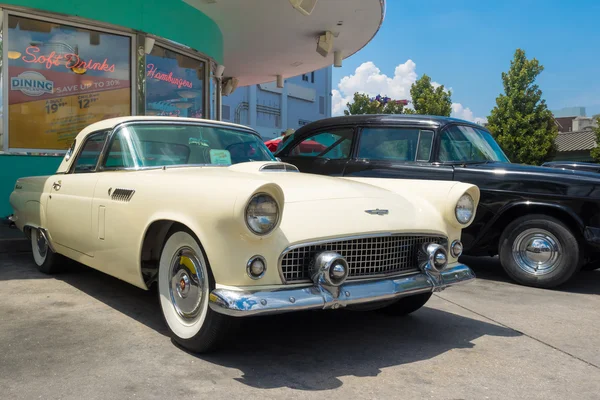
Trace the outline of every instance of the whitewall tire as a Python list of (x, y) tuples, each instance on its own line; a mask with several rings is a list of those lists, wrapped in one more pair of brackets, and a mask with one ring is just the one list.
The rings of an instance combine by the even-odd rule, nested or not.
[(206, 352), (212, 350), (224, 336), (228, 322), (228, 318), (211, 310), (209, 306), (209, 295), (214, 286), (214, 282), (204, 253), (196, 239), (188, 232), (184, 230), (179, 230), (171, 233), (166, 241), (161, 253), (159, 264), (158, 284), (160, 303), (164, 318), (173, 338), (177, 343), (193, 352)]
[(66, 260), (59, 255), (53, 252), (48, 243), (45, 236), (39, 229), (31, 228), (30, 233), (30, 238), (32, 249), (33, 258), (38, 270), (44, 273), (49, 274), (60, 272), (61, 263)]

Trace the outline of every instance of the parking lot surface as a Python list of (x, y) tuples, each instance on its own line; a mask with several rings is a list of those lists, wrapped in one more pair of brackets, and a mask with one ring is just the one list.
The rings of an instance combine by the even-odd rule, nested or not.
[(28, 254), (0, 254), (0, 398), (5, 399), (164, 399), (210, 398), (245, 399), (361, 398), (404, 399), (598, 399), (600, 395), (600, 271), (582, 272), (573, 282), (557, 291), (521, 287), (507, 280), (495, 259), (465, 259), (478, 275), (477, 281), (436, 294), (426, 307), (406, 318), (390, 318), (374, 312), (309, 312), (243, 320), (238, 334), (218, 353), (196, 356), (176, 347), (169, 338), (160, 313), (155, 292), (147, 292), (83, 266), (73, 265), (63, 274), (50, 277), (37, 272)]

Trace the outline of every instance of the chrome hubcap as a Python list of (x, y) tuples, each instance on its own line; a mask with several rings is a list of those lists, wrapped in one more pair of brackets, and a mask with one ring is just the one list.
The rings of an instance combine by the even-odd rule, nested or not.
[(47, 253), (48, 245), (43, 235), (40, 231), (36, 229), (36, 238), (37, 248), (39, 255), (43, 258), (45, 258)]
[(205, 277), (202, 269), (202, 265), (195, 252), (191, 248), (185, 247), (176, 252), (172, 260), (170, 268), (170, 295), (173, 306), (181, 318), (188, 319), (194, 319), (200, 312), (203, 305), (205, 285)]
[(513, 244), (513, 256), (519, 267), (527, 273), (535, 275), (542, 275), (550, 273), (555, 270), (562, 256), (562, 250), (559, 242), (557, 238), (549, 232), (541, 229), (528, 229), (517, 236)]

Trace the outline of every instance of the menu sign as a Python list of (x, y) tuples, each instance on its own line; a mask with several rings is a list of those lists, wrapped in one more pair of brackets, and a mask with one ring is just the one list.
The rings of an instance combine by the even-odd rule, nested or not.
[[(99, 33), (99, 43), (91, 45), (90, 32), (83, 30), (74, 33), (70, 41), (61, 42), (60, 47), (54, 39), (52, 29), (42, 27), (39, 34), (18, 30), (21, 22), (11, 29), (9, 44), (13, 53), (18, 53), (20, 57), (10, 57), (8, 70), (9, 96), (9, 148), (55, 150), (68, 149), (77, 134), (87, 125), (104, 119), (131, 114), (130, 49), (130, 37)], [(28, 28), (42, 26), (45, 22), (10, 16), (29, 23)], [(18, 47), (18, 42), (35, 42), (40, 44)], [(61, 39), (65, 40), (65, 32), (59, 32)], [(22, 41), (20, 36), (26, 36)]]

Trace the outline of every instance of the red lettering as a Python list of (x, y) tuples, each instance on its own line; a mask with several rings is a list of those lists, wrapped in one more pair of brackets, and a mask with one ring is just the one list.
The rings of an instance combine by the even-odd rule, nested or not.
[(183, 86), (189, 88), (193, 88), (193, 83), (190, 81), (184, 79), (173, 77), (173, 73), (171, 71), (168, 75), (158, 71), (154, 64), (150, 63), (147, 66), (147, 77), (163, 81), (171, 84), (177, 86), (179, 89)]
[(26, 56), (23, 56), (22, 59), (23, 61), (28, 63), (32, 63), (36, 62), (37, 58), (35, 54), (36, 53), (37, 53), (41, 50), (37, 47), (27, 47), (26, 50), (26, 54), (31, 56), (33, 58), (29, 59), (26, 59)]
[(87, 62), (80, 59), (80, 57), (76, 54), (58, 54), (54, 51), (47, 55), (38, 55), (40, 49), (34, 46), (30, 46), (25, 49), (26, 55), (22, 56), (21, 58), (24, 62), (29, 63), (43, 64), (47, 69), (51, 69), (52, 67), (61, 65), (62, 60), (66, 61), (65, 66), (67, 69), (80, 68), (110, 72), (115, 72), (115, 64), (109, 64), (107, 59), (105, 58), (102, 63), (93, 61), (91, 58)]

